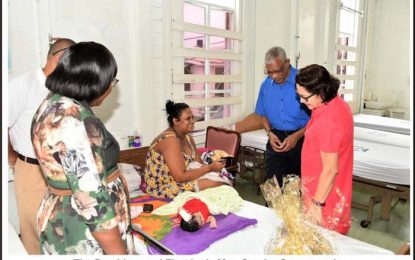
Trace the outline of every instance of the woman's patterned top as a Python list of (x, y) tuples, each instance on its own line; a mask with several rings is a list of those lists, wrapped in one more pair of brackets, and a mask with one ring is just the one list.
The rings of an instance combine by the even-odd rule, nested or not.
[[(171, 174), (167, 164), (163, 156), (159, 153), (154, 150), (154, 148), (157, 144), (163, 140), (168, 137), (177, 137), (175, 133), (171, 132), (166, 132), (153, 142), (150, 147), (146, 157), (145, 174), (145, 178), (147, 186), (147, 193), (157, 197), (173, 198), (182, 192), (187, 191), (197, 191), (198, 189), (197, 180), (192, 181), (179, 183), (175, 180)], [(189, 163), (195, 160), (195, 152), (188, 136), (186, 136), (190, 146), (192, 149), (192, 157), (182, 152), (183, 158), (184, 156), (185, 168), (188, 168)]]

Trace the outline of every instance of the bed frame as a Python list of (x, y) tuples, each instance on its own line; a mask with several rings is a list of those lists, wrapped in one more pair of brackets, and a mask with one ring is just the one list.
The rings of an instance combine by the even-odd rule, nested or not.
[[(140, 166), (143, 170), (145, 166), (145, 161), (147, 152), (149, 148), (148, 146), (143, 146), (145, 147), (134, 148), (123, 150), (120, 151), (120, 155), (119, 160), (120, 163), (125, 163), (134, 164)], [(133, 224), (132, 228), (140, 234), (149, 243), (154, 245), (158, 248), (160, 249), (163, 254), (172, 255), (174, 255), (174, 252), (156, 240), (147, 233), (142, 230), (141, 227), (137, 226)]]
[[(377, 203), (381, 202), (381, 219), (385, 220), (389, 220), (390, 212), (399, 201), (405, 201), (409, 200), (410, 186), (406, 185), (399, 185), (365, 178), (354, 175), (353, 178), (353, 185), (358, 185), (365, 190), (373, 193), (368, 204), (365, 204), (354, 201), (352, 201), (352, 207), (353, 207), (365, 210), (368, 212), (367, 219), (361, 221), (360, 225), (364, 228), (368, 227), (371, 223), (373, 212), (374, 207)], [(391, 207), (392, 201), (396, 197), (396, 201)]]
[(125, 163), (134, 164), (140, 166), (143, 170), (145, 167), (145, 160), (147, 152), (149, 148), (148, 146), (143, 146), (145, 147), (133, 148), (125, 150), (121, 150), (120, 153), (119, 162), (121, 163)]

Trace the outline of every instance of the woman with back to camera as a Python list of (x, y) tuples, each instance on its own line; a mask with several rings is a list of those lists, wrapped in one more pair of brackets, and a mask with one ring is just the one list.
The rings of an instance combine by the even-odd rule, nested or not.
[(134, 250), (126, 192), (117, 168), (117, 163), (119, 156), (119, 146), (116, 140), (107, 130), (100, 119), (96, 117), (90, 107), (100, 105), (116, 85), (117, 64), (111, 52), (101, 44), (90, 42), (81, 42), (66, 49), (55, 70), (46, 80), (46, 86), (51, 92), (39, 107), (32, 121), (32, 142), (43, 173), (47, 181), (48, 189), (38, 211), (38, 226), (40, 234), (41, 254), (78, 254), (82, 255), (95, 254), (133, 254)]
[(297, 93), (300, 99), (312, 112), (311, 118), (306, 126), (305, 137), (301, 159), (301, 180), (303, 185), (304, 199), (306, 214), (312, 222), (318, 224), (342, 234), (347, 234), (350, 226), (353, 162), (353, 116), (349, 105), (337, 94), (339, 87), (340, 81), (334, 77), (323, 67), (317, 64), (313, 64), (301, 69), (296, 77)]
[(188, 191), (197, 191), (221, 185), (224, 183), (206, 179), (197, 179), (208, 172), (218, 172), (225, 167), (225, 162), (221, 161), (214, 162), (196, 169), (187, 170), (189, 163), (195, 160), (202, 163), (200, 154), (197, 150), (194, 140), (189, 133), (194, 130), (194, 117), (192, 111), (188, 105), (184, 103), (178, 103), (168, 100), (166, 104), (166, 110), (168, 118), (169, 127), (156, 137), (151, 144), (146, 158), (145, 175), (147, 186), (147, 193), (158, 197), (173, 198), (181, 192)]

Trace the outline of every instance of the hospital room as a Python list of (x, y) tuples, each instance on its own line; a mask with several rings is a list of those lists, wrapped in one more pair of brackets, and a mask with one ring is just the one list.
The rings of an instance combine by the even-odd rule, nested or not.
[(128, 259), (135, 257), (169, 259), (167, 255), (187, 255), (195, 259), (241, 259), (266, 255), (273, 259), (291, 255), (302, 259), (312, 255), (333, 255), (340, 260), (355, 256), (393, 258), (398, 255), (408, 260), (413, 254), (413, 66), (413, 0), (44, 0), (3, 0), (2, 68), (3, 117), (8, 126), (2, 126), (3, 154), (2, 175), (3, 199), (3, 256), (7, 259), (14, 256), (30, 259), (32, 255), (72, 255), (83, 256), (116, 255)]

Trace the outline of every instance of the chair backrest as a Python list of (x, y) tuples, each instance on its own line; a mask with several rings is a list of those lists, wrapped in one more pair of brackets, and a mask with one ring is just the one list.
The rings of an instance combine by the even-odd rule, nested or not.
[(234, 163), (236, 164), (238, 157), (239, 149), (241, 140), (241, 136), (238, 132), (221, 128), (210, 126), (208, 126), (206, 132), (206, 138), (205, 147), (212, 148), (224, 151), (231, 155), (235, 158)]

